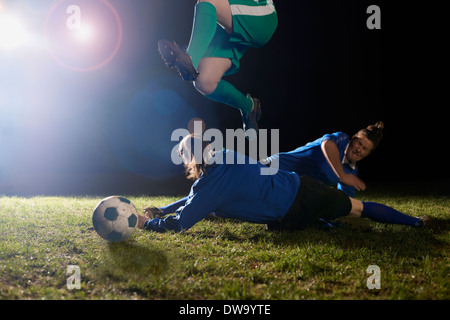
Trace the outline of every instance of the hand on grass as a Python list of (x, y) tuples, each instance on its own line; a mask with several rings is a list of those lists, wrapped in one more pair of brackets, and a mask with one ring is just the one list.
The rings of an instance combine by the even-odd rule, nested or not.
[(160, 209), (152, 206), (148, 206), (143, 209), (143, 211), (146, 217), (151, 218), (161, 218), (163, 214), (163, 211)]

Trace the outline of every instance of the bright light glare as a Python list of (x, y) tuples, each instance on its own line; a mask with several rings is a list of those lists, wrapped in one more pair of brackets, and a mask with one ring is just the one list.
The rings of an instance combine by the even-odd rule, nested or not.
[(0, 14), (0, 49), (4, 49), (9, 50), (14, 49), (23, 45), (28, 41), (29, 37), (28, 33), (22, 21), (18, 17), (10, 15)]
[(91, 39), (93, 35), (92, 29), (89, 26), (83, 25), (81, 28), (73, 30), (73, 31), (78, 39), (82, 41), (87, 41)]

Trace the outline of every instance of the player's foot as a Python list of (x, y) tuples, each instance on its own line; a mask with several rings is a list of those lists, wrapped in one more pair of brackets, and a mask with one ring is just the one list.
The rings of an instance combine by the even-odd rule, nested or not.
[(199, 74), (193, 65), (192, 60), (190, 56), (186, 51), (181, 49), (175, 42), (167, 40), (159, 40), (158, 43), (158, 50), (160, 54), (165, 63), (169, 68), (173, 68), (177, 70), (183, 80), (187, 82), (196, 80)]
[(415, 227), (423, 227), (431, 220), (429, 216), (426, 215), (418, 218), (420, 219), (415, 223)]
[(261, 106), (259, 99), (250, 97), (250, 95), (248, 95), (252, 100), (253, 101), (253, 105), (252, 110), (248, 113), (244, 113), (241, 111), (242, 118), (243, 122), (243, 128), (245, 132), (245, 135), (248, 140), (253, 140), (256, 138), (258, 129), (259, 129), (258, 124), (259, 121), (262, 113)]

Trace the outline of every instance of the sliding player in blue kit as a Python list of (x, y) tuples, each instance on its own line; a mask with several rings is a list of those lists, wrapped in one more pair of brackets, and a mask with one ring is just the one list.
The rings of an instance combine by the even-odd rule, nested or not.
[[(148, 231), (164, 232), (169, 230), (180, 232), (190, 228), (214, 211), (218, 217), (232, 218), (254, 223), (265, 224), (272, 230), (300, 230), (320, 219), (332, 220), (343, 216), (356, 217), (365, 217), (378, 222), (408, 225), (413, 226), (423, 226), (429, 217), (414, 217), (401, 213), (390, 207), (374, 202), (363, 202), (347, 196), (343, 191), (331, 188), (310, 177), (300, 176), (296, 173), (278, 169), (274, 175), (261, 175), (261, 169), (267, 167), (259, 162), (253, 164), (246, 156), (229, 150), (213, 152), (208, 152), (207, 147), (211, 148), (209, 144), (189, 134), (180, 142), (179, 151), (186, 168), (187, 177), (195, 181), (185, 204), (177, 210), (176, 215), (170, 215), (164, 218), (152, 218), (147, 214), (143, 216), (139, 215), (138, 226)], [(202, 147), (200, 160), (195, 155), (194, 145)]]
[(176, 69), (184, 81), (192, 82), (197, 90), (206, 97), (214, 101), (228, 105), (237, 109), (241, 112), (244, 130), (250, 139), (257, 137), (249, 134), (256, 132), (248, 129), (258, 130), (258, 122), (261, 116), (261, 106), (259, 100), (243, 93), (236, 88), (229, 82), (221, 78), (239, 71), (241, 57), (251, 48), (259, 48), (263, 46), (271, 39), (278, 25), (277, 14), (272, 0), (199, 0), (195, 6), (194, 17), (190, 40), (187, 49), (183, 50), (174, 41), (162, 40), (158, 41), (158, 49), (167, 66)]
[[(365, 184), (358, 176), (358, 172), (357, 163), (371, 154), (378, 146), (383, 136), (382, 131), (385, 125), (381, 122), (378, 122), (374, 125), (370, 125), (366, 128), (360, 130), (350, 138), (346, 133), (340, 132), (330, 134), (326, 134), (322, 137), (316, 140), (289, 152), (276, 154), (266, 159), (262, 159), (261, 163), (268, 165), (273, 161), (278, 160), (278, 169), (286, 171), (293, 171), (300, 175), (312, 177), (328, 186), (331, 186), (343, 191), (350, 197), (354, 197), (357, 191), (365, 190)], [(160, 208), (150, 207), (143, 209), (155, 217), (163, 216), (167, 214), (175, 212), (178, 208), (184, 205), (188, 197), (185, 197), (175, 202)]]
[(262, 159), (261, 162), (268, 165), (276, 159), (279, 163), (279, 169), (287, 171), (293, 171), (301, 175), (305, 175), (310, 176), (327, 185), (332, 186), (344, 191), (349, 196), (354, 197), (357, 191), (366, 190), (366, 185), (358, 176), (358, 172), (357, 163), (372, 153), (378, 146), (383, 136), (382, 131), (385, 125), (381, 122), (376, 123), (360, 130), (350, 138), (346, 133), (338, 132), (330, 134), (326, 134), (322, 137), (316, 140), (289, 152), (276, 154), (266, 159)]

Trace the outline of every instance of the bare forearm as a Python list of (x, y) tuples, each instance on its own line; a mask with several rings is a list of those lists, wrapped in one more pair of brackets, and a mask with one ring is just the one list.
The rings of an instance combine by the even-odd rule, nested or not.
[(321, 145), (322, 151), (330, 166), (333, 170), (336, 175), (339, 179), (340, 180), (342, 180), (343, 176), (344, 176), (345, 172), (342, 165), (342, 161), (340, 158), (339, 150), (338, 147), (333, 141), (329, 140), (325, 140)]
[(342, 161), (340, 157), (339, 150), (337, 146), (333, 141), (329, 140), (325, 140), (321, 145), (322, 151), (330, 166), (338, 178), (340, 182), (346, 185), (354, 187), (358, 191), (365, 190), (366, 187), (364, 182), (355, 175), (346, 173), (342, 165)]

